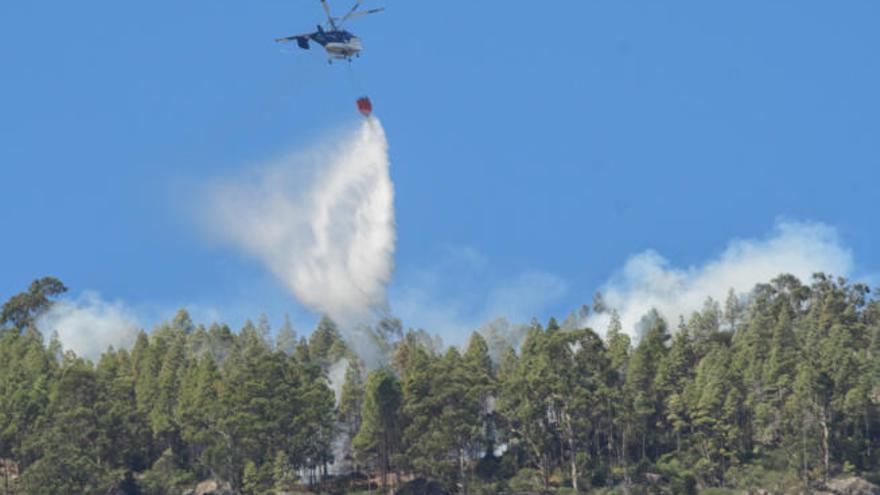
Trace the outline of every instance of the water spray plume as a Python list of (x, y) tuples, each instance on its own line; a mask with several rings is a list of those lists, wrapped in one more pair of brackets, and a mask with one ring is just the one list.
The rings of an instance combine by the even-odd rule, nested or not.
[(371, 320), (375, 311), (387, 307), (385, 288), (392, 274), (396, 238), (388, 146), (384, 131), (378, 119), (371, 117), (363, 121), (356, 130), (338, 139), (330, 139), (307, 152), (295, 153), (261, 168), (249, 178), (219, 181), (211, 189), (207, 221), (220, 238), (261, 261), (291, 292), (305, 306), (318, 313), (330, 315), (349, 336), (355, 327)]

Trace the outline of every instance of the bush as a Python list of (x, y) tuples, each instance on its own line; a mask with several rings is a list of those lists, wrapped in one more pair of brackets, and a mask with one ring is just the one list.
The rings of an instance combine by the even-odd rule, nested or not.
[(727, 485), (735, 487), (740, 490), (751, 490), (764, 489), (774, 493), (785, 493), (791, 491), (798, 492), (804, 485), (797, 472), (790, 470), (773, 470), (757, 464), (750, 464), (731, 467), (725, 474), (725, 480)]
[(504, 493), (508, 491), (505, 484), (501, 482), (474, 482), (469, 488), (469, 492), (473, 495), (496, 495), (500, 493)]
[(428, 481), (422, 478), (420, 478), (403, 484), (396, 492), (397, 495), (447, 495), (440, 484), (434, 481)]
[(697, 492), (697, 484), (693, 471), (681, 463), (677, 458), (669, 456), (665, 456), (655, 466), (667, 483), (671, 492), (676, 494), (689, 495), (695, 495)]
[(165, 495), (180, 492), (180, 487), (191, 484), (195, 482), (195, 478), (193, 474), (183, 470), (178, 469), (171, 449), (167, 449), (163, 453), (150, 469), (144, 473), (140, 479), (138, 484), (145, 495)]
[(502, 469), (501, 459), (490, 453), (481, 458), (475, 467), (475, 474), (482, 480), (486, 481), (497, 480), (501, 477)]
[(525, 468), (517, 472), (515, 476), (510, 479), (507, 484), (511, 492), (519, 493), (520, 492), (544, 492), (544, 487), (540, 472), (535, 469)]

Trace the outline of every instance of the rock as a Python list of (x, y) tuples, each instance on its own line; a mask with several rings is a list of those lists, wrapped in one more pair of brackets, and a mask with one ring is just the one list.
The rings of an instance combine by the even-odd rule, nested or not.
[(0, 477), (5, 477), (7, 476), (11, 479), (17, 479), (19, 475), (19, 471), (18, 464), (13, 461), (9, 459), (0, 459)]
[(861, 478), (854, 477), (848, 478), (840, 478), (829, 481), (826, 486), (829, 491), (836, 495), (880, 495), (880, 487), (869, 482)]
[(229, 483), (216, 480), (207, 480), (200, 483), (193, 489), (187, 491), (183, 495), (236, 495)]

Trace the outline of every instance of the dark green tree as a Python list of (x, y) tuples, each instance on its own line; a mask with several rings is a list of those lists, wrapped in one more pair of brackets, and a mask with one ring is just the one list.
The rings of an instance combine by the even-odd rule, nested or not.
[(392, 371), (386, 368), (381, 368), (368, 374), (365, 386), (365, 394), (362, 413), (362, 422), (360, 430), (354, 440), (355, 451), (364, 459), (372, 462), (380, 472), (383, 490), (388, 488), (388, 476), (393, 467), (392, 460), (399, 451), (401, 442), (402, 430), (401, 414), (402, 396), (401, 385)]
[(13, 328), (23, 331), (28, 327), (33, 325), (37, 318), (44, 313), (51, 307), (53, 298), (67, 292), (67, 288), (59, 279), (52, 277), (45, 277), (33, 281), (27, 291), (17, 294), (4, 303), (0, 312), (0, 326), (11, 324)]

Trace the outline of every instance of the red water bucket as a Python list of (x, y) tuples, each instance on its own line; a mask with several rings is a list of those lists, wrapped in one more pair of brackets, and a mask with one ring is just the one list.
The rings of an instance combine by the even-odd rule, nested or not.
[(360, 113), (366, 117), (370, 116), (372, 112), (372, 103), (368, 97), (364, 96), (357, 100), (357, 106)]

